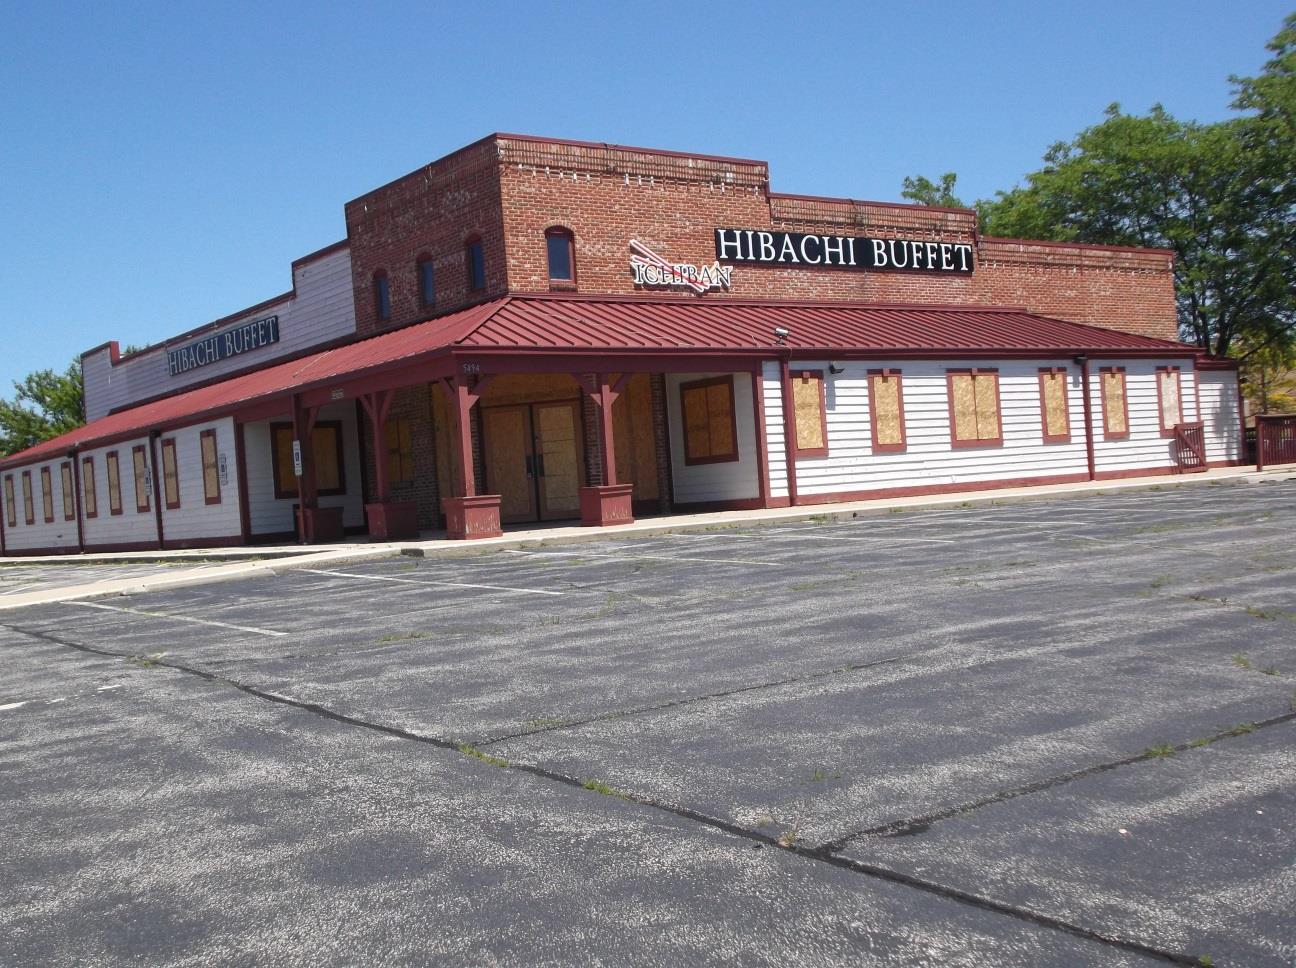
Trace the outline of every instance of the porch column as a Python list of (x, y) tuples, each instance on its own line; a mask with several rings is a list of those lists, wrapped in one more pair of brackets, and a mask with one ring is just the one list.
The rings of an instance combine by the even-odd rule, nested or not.
[(457, 447), (459, 462), (459, 496), (442, 498), (442, 508), (446, 517), (447, 538), (461, 540), (502, 536), (500, 520), (500, 495), (478, 495), (473, 462), (470, 415), (473, 406), (494, 376), (489, 374), (479, 377), (475, 385), (469, 386), (467, 377), (461, 373), (457, 376), (438, 381), (454, 411), (457, 427)]
[(381, 540), (417, 537), (417, 506), (415, 501), (394, 502), (390, 500), (390, 487), (385, 435), (385, 429), (395, 392), (392, 388), (358, 395), (358, 399), (370, 423), (374, 458), (376, 501), (364, 505), (369, 536)]
[(301, 473), (297, 475), (299, 508), (297, 524), (299, 539), (304, 544), (338, 541), (342, 539), (342, 511), (340, 507), (319, 509), (313, 443), (313, 434), (320, 407), (305, 407), (298, 393), (292, 397), (293, 436), (301, 458)]
[(613, 414), (613, 405), (624, 390), (633, 374), (623, 373), (613, 384), (608, 373), (594, 375), (592, 379), (587, 374), (573, 375), (598, 408), (600, 417), (598, 427), (602, 469), (602, 485), (579, 488), (582, 524), (588, 526), (607, 526), (633, 523), (631, 484), (617, 484)]

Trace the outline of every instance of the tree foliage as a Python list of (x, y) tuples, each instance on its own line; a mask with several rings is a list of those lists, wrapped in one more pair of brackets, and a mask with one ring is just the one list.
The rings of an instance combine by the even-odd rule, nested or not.
[[(1163, 248), (1174, 251), (1178, 317), (1182, 337), (1217, 355), (1286, 352), (1296, 343), (1296, 102), (1296, 16), (1292, 14), (1268, 47), (1273, 56), (1257, 78), (1232, 78), (1238, 115), (1212, 125), (1178, 120), (1158, 105), (1142, 116), (1124, 113), (1113, 103), (1099, 123), (1046, 151), (1043, 168), (1027, 176), (1024, 184), (978, 203), (983, 229), (990, 235)], [(905, 197), (923, 200), (908, 192), (926, 180), (905, 179)]]
[(920, 205), (957, 208), (968, 207), (953, 193), (958, 175), (953, 172), (946, 172), (940, 176), (939, 182), (933, 182), (924, 176), (904, 177), (901, 196)]
[(63, 374), (50, 369), (37, 371), (14, 383), (15, 394), (12, 399), (0, 400), (0, 456), (10, 455), (81, 426), (84, 422), (84, 407), (82, 375), (79, 363), (73, 362)]

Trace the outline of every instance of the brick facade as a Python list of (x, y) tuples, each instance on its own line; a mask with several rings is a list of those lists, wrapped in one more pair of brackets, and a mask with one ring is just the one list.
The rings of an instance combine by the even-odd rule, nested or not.
[[(767, 163), (496, 134), (354, 200), (345, 207), (355, 286), (357, 329), (360, 336), (411, 323), (505, 292), (549, 292), (545, 230), (561, 226), (575, 236), (577, 290), (584, 293), (621, 294), (643, 291), (678, 300), (742, 298), (1021, 306), (1043, 315), (1168, 339), (1177, 338), (1171, 255), (1166, 251), (1020, 241), (979, 237), (973, 211), (771, 193)], [(672, 262), (710, 264), (715, 258), (713, 231), (720, 227), (966, 243), (974, 246), (975, 270), (970, 276), (735, 264), (731, 289), (699, 296), (635, 287), (629, 266), (629, 240), (638, 239)], [(468, 291), (463, 245), (470, 234), (482, 236), (488, 282), (484, 291)], [(423, 255), (432, 257), (437, 279), (437, 302), (431, 310), (420, 305), (415, 262)], [(379, 269), (387, 273), (391, 292), (392, 318), (384, 324), (376, 319), (372, 277)]]

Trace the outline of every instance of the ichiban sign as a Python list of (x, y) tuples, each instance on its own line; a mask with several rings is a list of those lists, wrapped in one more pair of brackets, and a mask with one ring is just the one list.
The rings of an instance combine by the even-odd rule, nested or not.
[(718, 261), (761, 264), (836, 267), (860, 270), (913, 270), (954, 274), (969, 274), (973, 272), (973, 253), (971, 244), (913, 240), (887, 239), (734, 229), (715, 229), (716, 256)]
[(697, 266), (690, 264), (672, 264), (639, 241), (632, 239), (629, 244), (632, 253), (630, 261), (635, 285), (686, 288), (700, 295), (715, 288), (730, 289), (732, 269), (715, 263), (709, 266)]

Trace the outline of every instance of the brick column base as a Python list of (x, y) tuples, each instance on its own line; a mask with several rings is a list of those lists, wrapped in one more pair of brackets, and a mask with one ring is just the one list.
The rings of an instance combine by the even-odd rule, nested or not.
[(579, 488), (579, 494), (582, 526), (609, 526), (633, 523), (632, 502), (633, 484), (614, 484)]
[(447, 523), (447, 538), (456, 540), (477, 539), (501, 536), (500, 507), (501, 495), (476, 495), (469, 497), (447, 498), (442, 499), (442, 507)]

